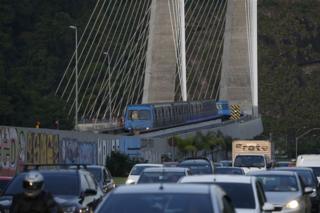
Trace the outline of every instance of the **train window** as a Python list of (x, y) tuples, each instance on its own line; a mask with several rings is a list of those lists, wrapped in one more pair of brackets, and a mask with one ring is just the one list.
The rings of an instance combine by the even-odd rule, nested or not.
[(147, 110), (129, 110), (129, 119), (132, 120), (149, 120), (150, 118), (150, 112)]

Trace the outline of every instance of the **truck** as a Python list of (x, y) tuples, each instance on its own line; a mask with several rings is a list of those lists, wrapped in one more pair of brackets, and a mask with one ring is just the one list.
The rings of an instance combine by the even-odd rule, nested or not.
[(306, 167), (311, 168), (317, 177), (317, 178), (320, 183), (320, 154), (302, 154), (304, 155), (299, 155), (296, 160), (296, 166), (299, 167)]
[(247, 172), (255, 170), (265, 170), (271, 167), (271, 161), (273, 158), (273, 151), (271, 141), (265, 140), (235, 140), (232, 144), (232, 158), (233, 166), (236, 167), (243, 167), (246, 173)]

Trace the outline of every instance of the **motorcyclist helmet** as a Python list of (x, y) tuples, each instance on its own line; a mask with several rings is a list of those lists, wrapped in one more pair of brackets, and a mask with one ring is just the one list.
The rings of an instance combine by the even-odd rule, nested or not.
[(33, 171), (27, 173), (23, 181), (23, 186), (25, 195), (29, 197), (35, 197), (40, 194), (44, 187), (44, 180), (43, 176), (39, 172)]

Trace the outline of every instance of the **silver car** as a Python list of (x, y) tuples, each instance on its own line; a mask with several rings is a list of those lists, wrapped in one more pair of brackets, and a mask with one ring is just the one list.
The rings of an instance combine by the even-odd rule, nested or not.
[(268, 202), (272, 203), (275, 206), (275, 210), (279, 212), (284, 212), (307, 213), (311, 212), (311, 202), (309, 194), (313, 192), (313, 189), (309, 187), (304, 187), (297, 173), (288, 171), (254, 171), (247, 174), (250, 175), (256, 176), (258, 180), (261, 180)]
[(220, 187), (211, 185), (196, 185), (192, 184), (188, 185), (178, 184), (138, 184), (129, 186), (127, 185), (120, 186), (110, 192), (100, 204), (95, 212), (100, 213), (165, 213), (216, 213), (220, 212), (229, 213), (233, 213), (234, 209), (231, 203), (230, 199)]

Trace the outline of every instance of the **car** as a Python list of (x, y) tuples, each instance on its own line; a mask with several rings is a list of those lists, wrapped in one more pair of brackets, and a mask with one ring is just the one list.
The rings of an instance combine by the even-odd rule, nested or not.
[(214, 162), (213, 164), (215, 168), (222, 167), (223, 167), (223, 164), (219, 162)]
[(284, 171), (254, 171), (247, 174), (257, 177), (262, 183), (268, 201), (272, 203), (276, 208), (277, 212), (293, 212), (300, 213), (311, 212), (311, 201), (309, 195), (313, 190), (309, 187), (305, 187), (296, 172)]
[(194, 176), (186, 176), (180, 179), (178, 183), (184, 184), (188, 183), (189, 184), (214, 184), (221, 187), (227, 194), (230, 198), (237, 212), (244, 213), (259, 213), (263, 211), (274, 211), (274, 206), (267, 202), (266, 198), (264, 193), (262, 184), (256, 178), (252, 176), (237, 176), (236, 179), (234, 175), (196, 175)]
[(200, 174), (213, 174), (214, 168), (214, 167), (211, 161), (205, 158), (188, 158), (178, 163), (177, 167), (180, 167), (189, 168), (191, 172), (193, 175)]
[(319, 182), (320, 180), (320, 154), (306, 154), (304, 155), (300, 155), (297, 157), (296, 166), (299, 167), (304, 167), (311, 168), (316, 176), (317, 176)]
[(215, 174), (223, 174), (238, 175), (245, 175), (244, 169), (239, 167), (218, 167), (220, 168), (215, 168), (214, 173)]
[(148, 183), (177, 183), (180, 178), (184, 176), (190, 175), (190, 171), (188, 168), (170, 167), (161, 167), (163, 168), (157, 167), (159, 168), (148, 168), (144, 169), (137, 182), (137, 184)]
[(305, 186), (310, 187), (314, 190), (313, 191), (310, 195), (312, 206), (312, 211), (315, 212), (320, 212), (320, 188), (318, 180), (316, 176), (311, 168), (299, 167), (276, 167), (278, 168), (274, 168), (274, 170), (285, 171), (289, 171), (296, 172), (300, 177), (304, 185)]
[(101, 189), (106, 193), (110, 191), (115, 188), (115, 183), (113, 178), (110, 172), (105, 166), (97, 165), (87, 165), (86, 168), (88, 171), (92, 173)]
[[(90, 172), (83, 169), (43, 169), (45, 170), (39, 169), (39, 172), (43, 175), (44, 179), (44, 190), (49, 192), (53, 194), (55, 201), (63, 208), (64, 212), (83, 212), (87, 213), (92, 212), (103, 198), (104, 194), (100, 188), (97, 184)], [(23, 185), (22, 183), (27, 172), (23, 172), (14, 177), (0, 198), (0, 205), (6, 210), (4, 211), (9, 211), (10, 206), (12, 201), (13, 195), (23, 192)]]
[(223, 166), (224, 167), (232, 167), (232, 160), (221, 160), (220, 162)]
[(154, 167), (163, 167), (163, 165), (161, 164), (155, 164), (146, 163), (142, 164), (135, 164), (132, 168), (126, 181), (126, 184), (135, 184), (139, 178), (141, 174), (145, 168)]
[(187, 186), (180, 184), (138, 184), (130, 186), (126, 185), (120, 186), (108, 194), (100, 204), (95, 213), (102, 213), (106, 212), (111, 213), (165, 213), (216, 213), (220, 212), (227, 213), (233, 213), (234, 209), (230, 200), (230, 199), (220, 187), (211, 185), (195, 185), (191, 184)]
[(275, 167), (291, 167), (295, 166), (295, 163), (291, 161), (278, 161), (275, 163)]
[(2, 195), (2, 194), (6, 188), (8, 184), (9, 184), (13, 177), (9, 176), (0, 176), (0, 195)]

